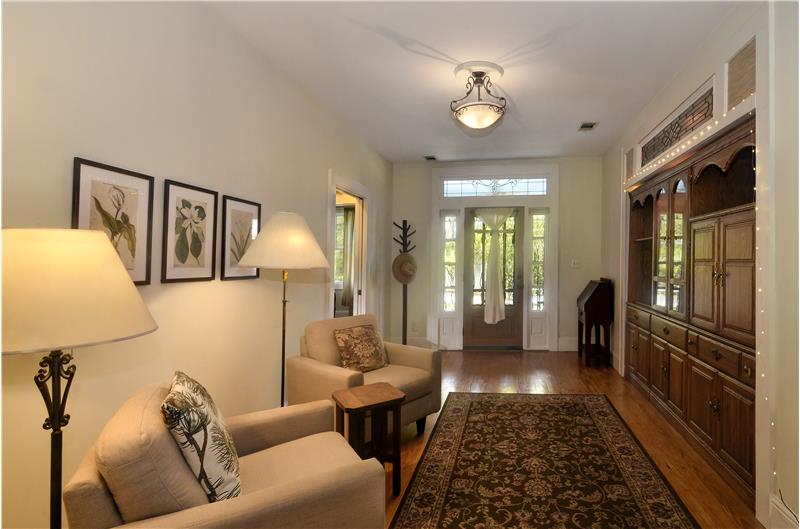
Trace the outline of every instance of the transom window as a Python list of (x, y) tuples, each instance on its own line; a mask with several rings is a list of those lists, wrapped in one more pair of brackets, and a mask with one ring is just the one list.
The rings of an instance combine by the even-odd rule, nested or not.
[(531, 270), (531, 310), (538, 311), (543, 311), (545, 307), (544, 287), (545, 275), (545, 244), (546, 222), (546, 215), (542, 213), (535, 213), (531, 215), (532, 237)]
[(444, 197), (467, 197), (490, 196), (524, 196), (537, 195), (542, 196), (547, 195), (547, 178), (541, 177), (537, 178), (514, 178), (474, 179), (444, 179)]
[[(473, 245), (473, 265), (474, 269), (473, 278), (473, 288), (472, 305), (481, 305), (485, 304), (486, 290), (486, 272), (492, 233), (477, 215), (474, 220)], [(515, 216), (510, 216), (499, 231), (503, 268), (503, 278), (505, 305), (514, 305), (514, 250)]]

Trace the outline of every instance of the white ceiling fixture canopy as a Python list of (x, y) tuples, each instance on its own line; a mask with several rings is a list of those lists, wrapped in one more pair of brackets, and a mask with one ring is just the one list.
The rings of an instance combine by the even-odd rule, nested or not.
[(504, 115), (507, 103), (506, 98), (498, 95), (494, 92), (492, 78), (496, 80), (503, 76), (504, 70), (500, 65), (487, 61), (469, 61), (456, 66), (454, 73), (457, 77), (464, 73), (468, 74), (466, 82), (466, 93), (463, 97), (451, 101), (450, 106), (454, 118), (470, 129), (483, 130), (488, 129), (497, 123)]

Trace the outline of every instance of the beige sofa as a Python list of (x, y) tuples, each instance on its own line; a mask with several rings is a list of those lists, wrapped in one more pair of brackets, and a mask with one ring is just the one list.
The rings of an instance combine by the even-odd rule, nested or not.
[(70, 528), (77, 529), (122, 527), (181, 528), (383, 528), (385, 508), (385, 477), (382, 465), (374, 459), (361, 460), (340, 435), (332, 431), (334, 409), (328, 400), (225, 418), (240, 456), (242, 495), (210, 504), (163, 421), (159, 407), (168, 391), (167, 387), (151, 386), (136, 392), (112, 418), (63, 491), (63, 496)]
[(407, 397), (401, 409), (401, 420), (404, 425), (416, 421), (418, 433), (424, 432), (426, 416), (439, 411), (441, 404), (441, 365), (440, 352), (436, 350), (385, 342), (389, 365), (366, 373), (341, 367), (340, 357), (334, 336), (334, 330), (367, 324), (378, 325), (375, 316), (363, 315), (312, 322), (307, 325), (300, 344), (300, 356), (289, 358), (287, 364), (288, 401), (291, 405), (324, 399), (329, 399), (334, 390), (378, 382), (388, 382), (406, 393)]

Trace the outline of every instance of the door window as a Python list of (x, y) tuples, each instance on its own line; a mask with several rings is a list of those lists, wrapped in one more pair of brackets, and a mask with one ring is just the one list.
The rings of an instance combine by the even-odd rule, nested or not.
[[(485, 304), (486, 288), (486, 272), (492, 235), (489, 229), (477, 215), (473, 222), (473, 278), (472, 305), (479, 306)], [(503, 271), (503, 278), (505, 305), (513, 305), (515, 293), (514, 287), (515, 277), (514, 271), (515, 267), (515, 253), (514, 249), (515, 225), (516, 217), (512, 215), (505, 222), (498, 233), (502, 255)]]

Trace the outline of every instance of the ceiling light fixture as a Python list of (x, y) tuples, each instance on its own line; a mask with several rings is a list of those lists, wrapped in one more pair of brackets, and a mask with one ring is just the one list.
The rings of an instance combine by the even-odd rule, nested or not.
[(466, 93), (462, 98), (451, 101), (450, 108), (454, 118), (470, 129), (485, 129), (492, 126), (504, 116), (506, 105), (506, 99), (491, 92), (492, 84), (490, 73), (497, 78), (502, 77), (503, 69), (498, 65), (484, 61), (471, 61), (457, 66), (454, 73), (458, 76), (466, 72), (469, 76), (466, 82)]

